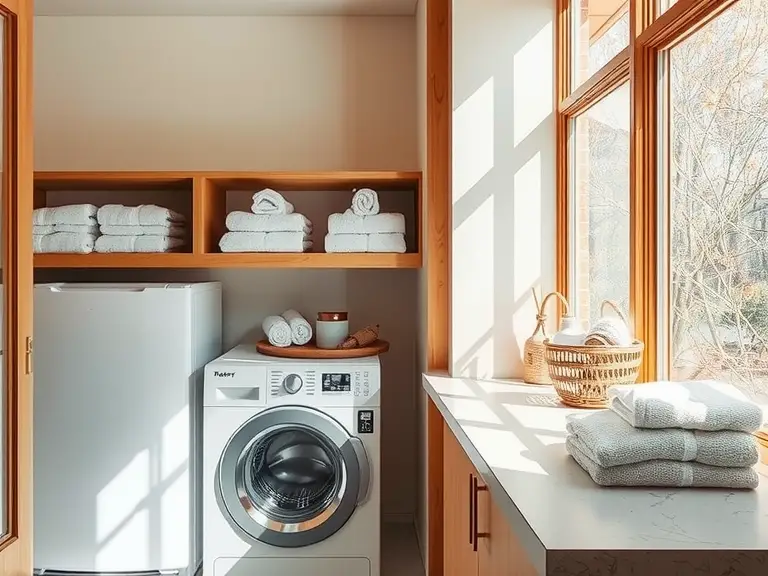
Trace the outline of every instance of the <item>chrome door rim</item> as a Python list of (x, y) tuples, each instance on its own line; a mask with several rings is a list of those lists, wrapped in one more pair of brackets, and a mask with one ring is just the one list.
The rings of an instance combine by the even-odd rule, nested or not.
[[(351, 437), (341, 424), (329, 415), (311, 407), (293, 406), (281, 406), (265, 410), (255, 415), (246, 422), (231, 436), (222, 453), (217, 471), (217, 489), (223, 514), (230, 519), (250, 538), (278, 547), (295, 547), (306, 546), (326, 539), (340, 529), (354, 513), (360, 488), (361, 466), (368, 467), (368, 462), (362, 462), (351, 441)], [(342, 478), (331, 502), (312, 518), (299, 522), (284, 522), (271, 518), (252, 500), (245, 487), (247, 461), (252, 448), (256, 442), (281, 430), (293, 429), (308, 432), (335, 447)]]

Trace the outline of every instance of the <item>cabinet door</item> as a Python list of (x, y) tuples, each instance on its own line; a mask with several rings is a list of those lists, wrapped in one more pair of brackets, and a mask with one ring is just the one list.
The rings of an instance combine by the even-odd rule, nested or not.
[(489, 492), (485, 491), (479, 495), (479, 516), (478, 520), (480, 532), (478, 540), (478, 556), (479, 576), (537, 576), (537, 573), (530, 564), (524, 551), (519, 544), (513, 534), (506, 518), (490, 496)]
[(443, 518), (444, 532), (444, 576), (477, 576), (478, 572), (477, 554), (473, 549), (471, 542), (473, 525), (471, 521), (472, 475), (476, 471), (448, 426), (444, 424), (443, 460), (444, 506)]
[(0, 248), (2, 285), (0, 289), (0, 325), (2, 329), (0, 344), (0, 501), (0, 573), (4, 576), (28, 576), (32, 573), (31, 542), (32, 535), (31, 492), (32, 478), (31, 455), (32, 288), (32, 113), (31, 104), (32, 0), (0, 0), (0, 65), (3, 80), (0, 89), (0, 197), (1, 215)]

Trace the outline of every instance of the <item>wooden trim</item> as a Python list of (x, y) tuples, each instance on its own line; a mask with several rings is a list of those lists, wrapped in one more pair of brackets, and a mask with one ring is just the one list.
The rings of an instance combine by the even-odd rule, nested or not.
[[(739, 0), (679, 0), (653, 22), (648, 21), (642, 28), (636, 30), (637, 35), (636, 43), (647, 48), (664, 49), (682, 41)], [(648, 19), (647, 9), (643, 14), (644, 19)]]
[(427, 230), (427, 292), (427, 370), (449, 370), (450, 354), (451, 312), (450, 307), (452, 211), (451, 161), (452, 115), (452, 0), (430, 0), (427, 4), (427, 206), (428, 213)]
[[(569, 152), (568, 148), (569, 132), (569, 117), (559, 112), (556, 116), (556, 290), (567, 297), (570, 293), (569, 278), (570, 229), (569, 188)], [(556, 67), (555, 102), (559, 105), (568, 97), (570, 90), (572, 68), (571, 63), (570, 22), (570, 0), (557, 0), (555, 26), (555, 51)], [(558, 304), (559, 313), (563, 313)]]
[(6, 534), (0, 542), (0, 574), (11, 576), (28, 576), (32, 570), (32, 442), (32, 378), (28, 371), (27, 341), (32, 338), (32, 296), (33, 276), (32, 259), (33, 149), (32, 88), (32, 41), (33, 19), (32, 2), (25, 0), (0, 0), (5, 15), (4, 62), (4, 139), (3, 202), (4, 208), (3, 271), (5, 319), (4, 358), (6, 369), (5, 433), (6, 479), (4, 483), (7, 515)]
[[(427, 371), (450, 371), (451, 305), (452, 170), (452, 0), (429, 0), (426, 5), (427, 68), (426, 127), (427, 160), (426, 187), (428, 216), (426, 226), (427, 262)], [(427, 524), (427, 576), (442, 576), (444, 571), (443, 550), (443, 453), (442, 418), (433, 402), (427, 398)]]
[(572, 93), (560, 102), (559, 112), (567, 116), (575, 116), (582, 113), (591, 106), (606, 96), (612, 91), (629, 79), (630, 66), (629, 61), (630, 50), (628, 46), (607, 63), (607, 64), (581, 85)]
[(656, 179), (657, 175), (656, 141), (657, 135), (656, 88), (657, 61), (654, 51), (637, 42), (637, 38), (650, 25), (654, 11), (650, 0), (635, 1), (630, 17), (631, 134), (630, 145), (630, 315), (633, 320), (636, 336), (645, 343), (644, 357), (639, 376), (639, 381), (647, 381), (655, 378), (657, 362), (656, 269), (657, 244), (656, 225)]

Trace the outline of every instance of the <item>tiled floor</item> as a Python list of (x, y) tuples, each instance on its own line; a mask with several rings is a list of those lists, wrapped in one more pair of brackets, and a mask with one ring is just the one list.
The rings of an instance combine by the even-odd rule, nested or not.
[(415, 530), (412, 524), (400, 523), (384, 523), (381, 532), (382, 557), (381, 576), (424, 576), (424, 570), (416, 536)]

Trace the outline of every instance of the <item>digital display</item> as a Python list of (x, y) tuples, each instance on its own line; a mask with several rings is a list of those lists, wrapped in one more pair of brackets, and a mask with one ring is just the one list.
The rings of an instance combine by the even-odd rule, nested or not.
[(345, 373), (322, 373), (322, 392), (351, 392), (351, 374)]

